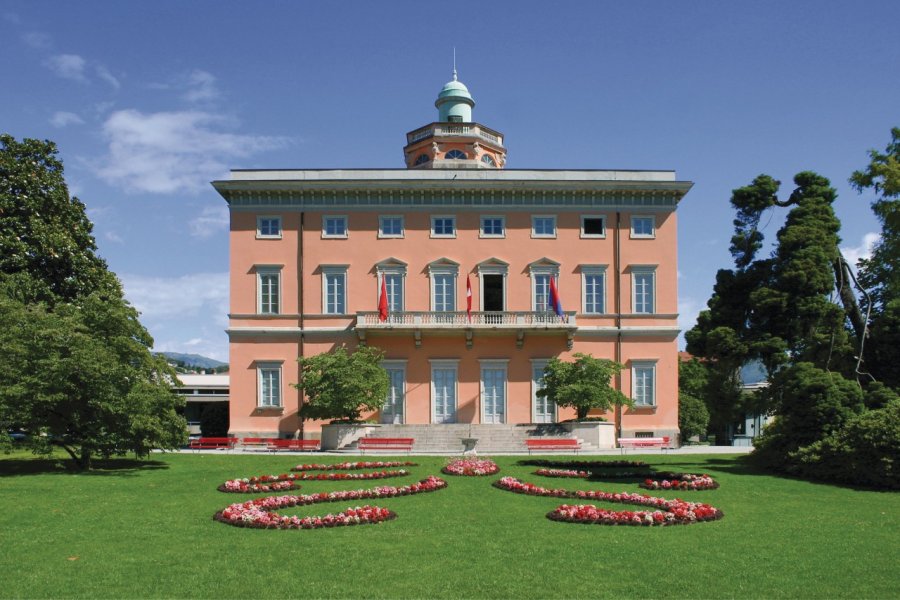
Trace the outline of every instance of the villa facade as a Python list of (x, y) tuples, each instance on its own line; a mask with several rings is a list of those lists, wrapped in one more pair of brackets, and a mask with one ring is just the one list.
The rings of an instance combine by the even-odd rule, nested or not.
[[(549, 423), (574, 417), (574, 411), (553, 406), (535, 396), (547, 361), (579, 352), (620, 362), (626, 367), (612, 383), (636, 401), (635, 407), (606, 415), (621, 435), (677, 436), (677, 204), (693, 184), (677, 180), (673, 171), (571, 170), (507, 170), (503, 134), (472, 121), (473, 98), (455, 75), (437, 97), (438, 121), (407, 133), (406, 168), (335, 170), (233, 170), (230, 179), (213, 183), (230, 207), (230, 425), (232, 435), (295, 437), (300, 429), (297, 357), (326, 352), (340, 345), (382, 348), (392, 387), (383, 409), (372, 416), (385, 423), (430, 424)], [(322, 424), (306, 422), (303, 435), (315, 438)]]

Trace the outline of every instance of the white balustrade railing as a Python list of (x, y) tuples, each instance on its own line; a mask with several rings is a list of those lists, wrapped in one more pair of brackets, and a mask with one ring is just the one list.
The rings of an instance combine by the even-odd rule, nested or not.
[(468, 136), (475, 135), (499, 145), (502, 145), (502, 138), (488, 131), (477, 125), (457, 125), (437, 124), (409, 133), (408, 136), (408, 143), (414, 143), (419, 141), (436, 135), (453, 136)]
[(377, 311), (357, 312), (357, 328), (394, 328), (398, 327), (431, 328), (569, 328), (575, 327), (575, 311), (567, 312), (561, 317), (552, 312), (532, 311), (496, 311), (472, 312), (470, 317), (465, 311), (448, 312), (428, 311), (412, 311), (392, 312), (382, 321)]

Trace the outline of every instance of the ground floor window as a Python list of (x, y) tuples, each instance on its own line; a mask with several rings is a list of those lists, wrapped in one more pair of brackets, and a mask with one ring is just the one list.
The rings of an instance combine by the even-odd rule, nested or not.
[(257, 363), (258, 392), (258, 405), (262, 407), (278, 407), (282, 406), (281, 382), (281, 363)]
[(457, 419), (457, 388), (458, 360), (434, 360), (431, 365), (432, 423), (455, 423)]
[(482, 360), (481, 365), (481, 380), (480, 389), (482, 413), (482, 423), (491, 424), (505, 423), (507, 410), (506, 404), (507, 392), (507, 360)]
[(632, 363), (632, 398), (637, 406), (655, 406), (655, 390), (656, 392), (655, 379), (656, 365), (655, 361), (641, 361)]
[(549, 361), (542, 359), (532, 361), (532, 380), (531, 384), (532, 410), (532, 420), (536, 423), (553, 423), (556, 419), (556, 404), (545, 397), (541, 397), (537, 396), (537, 392), (543, 388), (544, 370)]
[(405, 385), (406, 375), (405, 363), (384, 362), (384, 366), (389, 378), (389, 386), (387, 398), (381, 412), (381, 423), (386, 424), (404, 424)]

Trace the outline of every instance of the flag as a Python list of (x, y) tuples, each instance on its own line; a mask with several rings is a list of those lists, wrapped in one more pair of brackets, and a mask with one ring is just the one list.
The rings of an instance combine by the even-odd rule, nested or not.
[(562, 318), (564, 314), (559, 293), (556, 286), (555, 278), (551, 276), (549, 284), (550, 290), (549, 289), (550, 301), (550, 307), (556, 315)]
[(466, 292), (467, 302), (467, 315), (469, 323), (471, 323), (472, 296), (472, 291), (470, 277), (471, 276), (467, 275), (467, 288)]
[(388, 316), (388, 301), (387, 294), (385, 277), (382, 276), (380, 296), (378, 306), (379, 317), (379, 321), (383, 322), (387, 320)]

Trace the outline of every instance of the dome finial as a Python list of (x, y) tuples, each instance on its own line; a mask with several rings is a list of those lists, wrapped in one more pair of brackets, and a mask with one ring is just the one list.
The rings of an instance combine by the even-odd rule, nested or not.
[(456, 62), (456, 50), (454, 45), (453, 50), (453, 69), (452, 73), (453, 81), (457, 81), (458, 79), (457, 75)]

